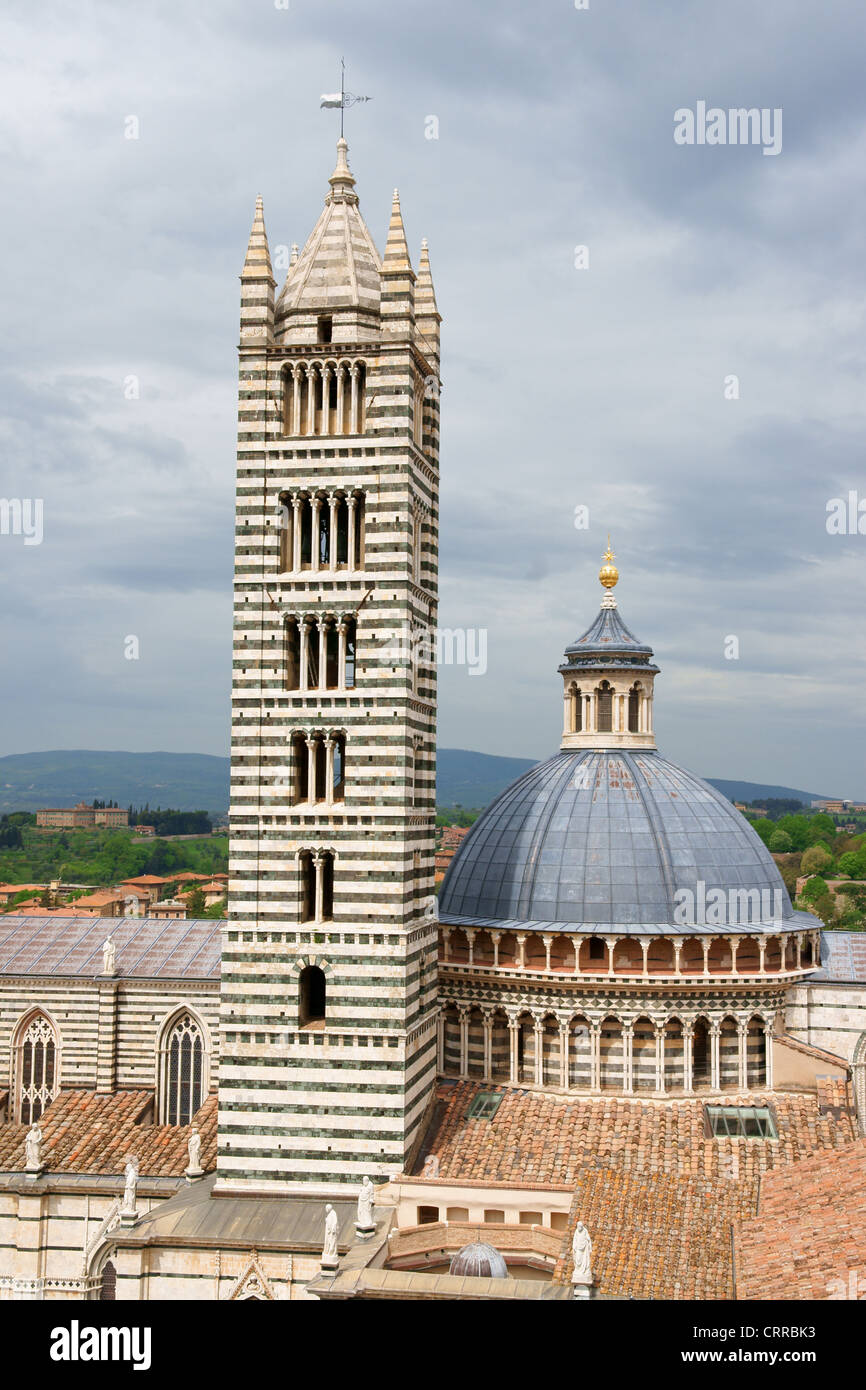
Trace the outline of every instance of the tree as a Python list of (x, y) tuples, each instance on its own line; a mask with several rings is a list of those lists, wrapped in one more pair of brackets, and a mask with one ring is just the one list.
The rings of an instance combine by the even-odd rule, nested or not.
[(187, 913), (188, 917), (202, 917), (206, 910), (205, 897), (203, 891), (200, 886), (195, 885), (186, 897)]
[(823, 874), (833, 867), (833, 857), (824, 844), (816, 843), (806, 849), (802, 856), (800, 868), (802, 874)]
[(784, 831), (779, 829), (775, 829), (768, 842), (768, 847), (772, 853), (787, 853), (791, 851), (793, 847), (793, 843), (790, 836)]
[(751, 826), (765, 845), (769, 845), (769, 842), (774, 833), (777, 833), (775, 824), (767, 818), (760, 818), (750, 821)]

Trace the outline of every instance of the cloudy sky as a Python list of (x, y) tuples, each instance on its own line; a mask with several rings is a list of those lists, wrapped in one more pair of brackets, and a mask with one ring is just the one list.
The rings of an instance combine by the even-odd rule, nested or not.
[[(441, 625), (487, 629), (488, 674), (441, 671), (440, 744), (541, 759), (556, 750), (561, 716), (560, 653), (590, 622), (598, 604), (597, 568), (609, 529), (622, 575), (617, 595), (626, 621), (657, 653), (656, 725), (662, 751), (697, 771), (864, 798), (864, 534), (828, 535), (826, 503), (854, 491), (866, 502), (864, 447), (865, 12), (844, 0), (792, 5), (790, 1), (594, 0), (582, 11), (570, 0), (438, 0), (230, 0), (44, 4), (5, 11), (0, 46), (0, 149), (4, 178), (0, 249), (4, 333), (0, 342), (0, 497), (44, 499), (43, 544), (0, 534), (0, 753), (71, 747), (226, 753), (229, 733), (230, 607), (238, 283), (256, 193), (263, 194), (271, 248), (304, 241), (318, 216), (333, 163), (338, 114), (319, 110), (319, 94), (339, 86), (340, 53), (348, 60), (348, 89), (374, 97), (346, 115), (362, 210), (381, 249), (394, 185), (399, 186), (412, 251), (427, 235), (443, 324)], [(674, 143), (674, 111), (697, 106), (782, 108), (782, 149)], [(127, 636), (139, 638), (140, 660), (123, 658)], [(589, 530), (574, 528), (577, 506), (589, 507)], [(575, 247), (588, 247), (589, 268), (576, 268)], [(725, 399), (728, 377), (738, 377), (739, 399)], [(739, 659), (724, 657), (729, 636), (739, 639)]]

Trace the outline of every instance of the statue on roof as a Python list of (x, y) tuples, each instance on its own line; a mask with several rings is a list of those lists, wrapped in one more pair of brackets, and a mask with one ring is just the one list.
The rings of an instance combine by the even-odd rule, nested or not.
[(116, 975), (116, 947), (110, 935), (103, 944), (103, 975)]
[(129, 1155), (125, 1167), (125, 1184), (121, 1208), (121, 1212), (125, 1214), (134, 1214), (136, 1210), (136, 1187), (139, 1174), (138, 1161), (135, 1156)]
[(200, 1176), (203, 1171), (200, 1160), (201, 1154), (201, 1137), (197, 1126), (193, 1125), (188, 1140), (188, 1164), (185, 1174), (188, 1178)]
[(572, 1251), (574, 1266), (572, 1278), (572, 1284), (591, 1284), (593, 1280), (591, 1269), (592, 1243), (589, 1233), (583, 1222), (578, 1220), (574, 1233), (572, 1243)]
[(374, 1188), (369, 1176), (365, 1176), (362, 1181), (357, 1203), (356, 1230), (361, 1234), (371, 1233), (375, 1228), (373, 1217)]
[(337, 1213), (330, 1203), (325, 1206), (325, 1230), (321, 1264), (324, 1269), (336, 1269), (338, 1262), (338, 1251), (337, 1247), (338, 1233), (338, 1220)]
[(43, 1166), (41, 1158), (41, 1145), (43, 1138), (43, 1133), (38, 1122), (34, 1121), (25, 1138), (25, 1158), (26, 1168), (31, 1171), (38, 1171)]

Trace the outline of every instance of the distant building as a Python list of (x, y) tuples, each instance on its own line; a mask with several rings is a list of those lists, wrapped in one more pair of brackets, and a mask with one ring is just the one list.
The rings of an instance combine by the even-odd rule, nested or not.
[(81, 802), (71, 808), (53, 808), (36, 810), (36, 823), (38, 828), (85, 828), (98, 826), (112, 828), (128, 826), (128, 811), (121, 808), (104, 808), (98, 809)]
[(187, 909), (185, 904), (175, 899), (166, 899), (151, 905), (148, 915), (154, 919), (187, 919)]
[(138, 824), (133, 827), (134, 834), (141, 837), (152, 837), (156, 835), (155, 827), (151, 825)]
[(833, 814), (842, 814), (846, 809), (851, 807), (851, 801), (844, 799), (816, 799), (811, 801), (811, 808)]
[(120, 917), (124, 915), (124, 907), (125, 901), (123, 893), (118, 889), (101, 889), (76, 899), (73, 906), (78, 909), (90, 909), (105, 917)]

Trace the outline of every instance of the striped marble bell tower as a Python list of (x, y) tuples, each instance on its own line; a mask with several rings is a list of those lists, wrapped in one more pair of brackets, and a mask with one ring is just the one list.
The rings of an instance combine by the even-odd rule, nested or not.
[(277, 301), (260, 198), (242, 274), (234, 607), (230, 893), (222, 966), (218, 1191), (331, 1192), (402, 1171), (430, 1098), (436, 1059), (436, 930), (433, 891), (436, 686), (435, 652), (428, 636), (437, 621), (439, 322), (426, 245), (413, 271), (396, 190), (383, 259), (362, 217), (343, 138), (323, 211), (300, 255), (295, 248)]

